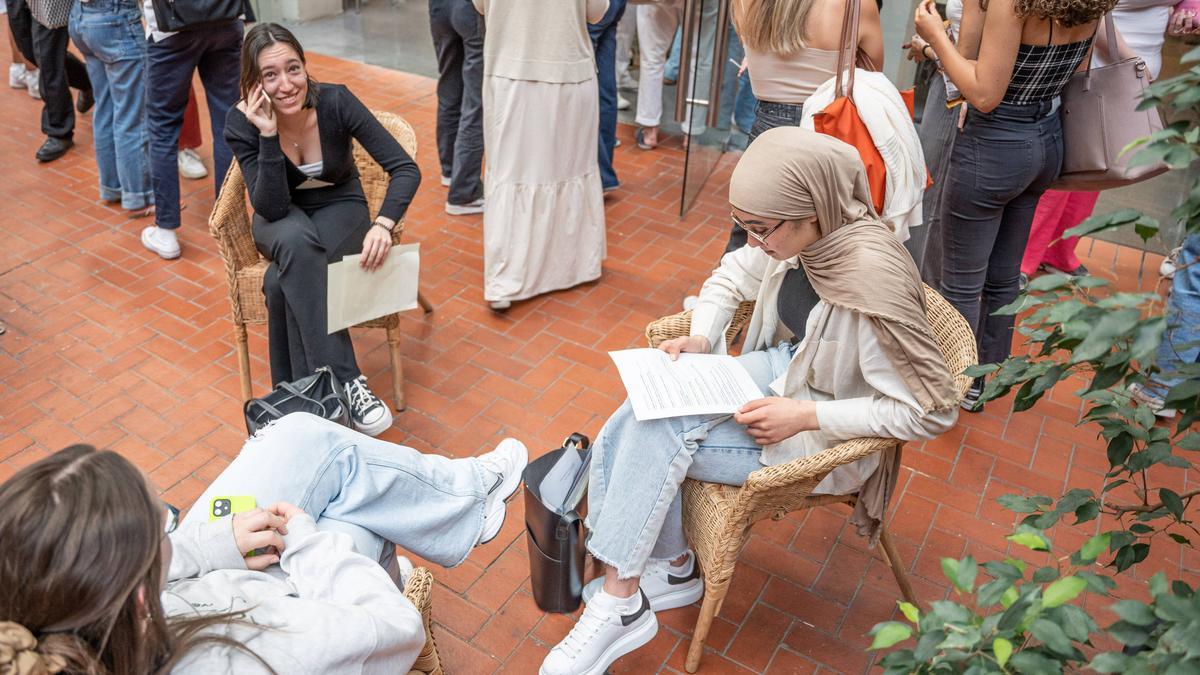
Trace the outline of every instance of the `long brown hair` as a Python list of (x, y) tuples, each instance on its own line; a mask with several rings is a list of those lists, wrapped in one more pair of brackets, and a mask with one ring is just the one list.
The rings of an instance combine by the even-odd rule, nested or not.
[(308, 73), (305, 53), (297, 38), (287, 28), (275, 23), (262, 23), (254, 26), (245, 35), (242, 48), (240, 70), (240, 92), (242, 100), (247, 100), (251, 91), (261, 82), (262, 77), (257, 60), (262, 50), (274, 44), (286, 44), (294, 50), (305, 67), (308, 86), (303, 108), (312, 108), (316, 106), (318, 98), (318, 82)]
[[(221, 635), (201, 635), (206, 628), (238, 620), (236, 615), (223, 614), (167, 620), (162, 606), (164, 510), (136, 467), (116, 453), (81, 444), (70, 446), (21, 470), (0, 487), (0, 623), (1, 627), (33, 644), (7, 648), (24, 656), (25, 671), (19, 658), (16, 673), (59, 672), (93, 675), (138, 675), (167, 672), (192, 648), (205, 643), (245, 650), (241, 644)], [(6, 648), (0, 633), (0, 653)]]
[(807, 20), (816, 0), (734, 0), (732, 7), (732, 17), (739, 36), (744, 45), (760, 51), (781, 54), (792, 54), (804, 48), (807, 37)]

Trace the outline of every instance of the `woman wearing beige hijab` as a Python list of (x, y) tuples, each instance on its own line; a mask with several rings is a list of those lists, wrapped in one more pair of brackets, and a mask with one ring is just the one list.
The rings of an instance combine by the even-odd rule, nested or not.
[[(925, 316), (923, 288), (911, 257), (872, 209), (863, 166), (854, 148), (830, 137), (790, 126), (765, 131), (740, 159), (729, 184), (732, 219), (750, 234), (749, 245), (728, 254), (702, 288), (693, 316), (690, 336), (665, 342), (659, 347), (669, 354), (724, 351), (723, 334), (741, 300), (757, 300), (740, 360), (762, 390), (763, 398), (748, 403), (735, 415), (679, 417), (640, 422), (626, 401), (606, 423), (593, 448), (588, 521), (588, 550), (605, 565), (605, 575), (584, 589), (588, 605), (571, 633), (548, 654), (541, 675), (600, 675), (612, 661), (651, 640), (658, 630), (654, 612), (688, 605), (703, 597), (703, 585), (684, 536), (678, 487), (686, 477), (738, 486), (755, 470), (819, 452), (843, 440), (867, 436), (910, 440), (931, 438), (949, 429), (956, 421), (958, 395)], [(898, 468), (894, 452), (889, 456), (872, 456), (834, 470), (814, 491), (829, 494), (861, 493), (860, 505), (851, 520), (874, 541)], [(806, 275), (818, 297), (814, 306), (804, 294)]]

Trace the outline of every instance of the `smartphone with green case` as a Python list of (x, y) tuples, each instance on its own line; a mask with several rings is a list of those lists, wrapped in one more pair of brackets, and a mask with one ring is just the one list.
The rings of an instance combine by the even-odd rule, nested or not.
[(216, 496), (211, 499), (209, 511), (209, 520), (211, 521), (238, 513), (250, 511), (256, 508), (256, 499), (252, 496)]

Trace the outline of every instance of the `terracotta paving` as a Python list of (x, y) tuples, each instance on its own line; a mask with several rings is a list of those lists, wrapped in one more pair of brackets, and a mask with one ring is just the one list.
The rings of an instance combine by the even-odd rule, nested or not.
[[(6, 173), (0, 185), (4, 245), (0, 252), (0, 319), (9, 330), (0, 340), (0, 479), (67, 443), (85, 441), (119, 450), (147, 472), (172, 503), (189, 504), (237, 452), (244, 437), (226, 287), (221, 262), (205, 225), (213, 194), (210, 180), (185, 183), (181, 260), (165, 263), (140, 248), (137, 235), (143, 224), (97, 202), (89, 117), (81, 119), (76, 150), (49, 166), (35, 163), (40, 106), (20, 91), (0, 89), (0, 153)], [(314, 55), (317, 79), (346, 83), (372, 107), (401, 113), (417, 129), (424, 183), (407, 217), (406, 239), (422, 243), (424, 293), (438, 308), (432, 315), (410, 314), (403, 321), (408, 407), (385, 438), (449, 456), (476, 455), (511, 434), (540, 455), (576, 429), (594, 436), (623, 393), (606, 350), (643, 345), (646, 322), (677, 309), (713, 267), (724, 242), (728, 211), (723, 199), (731, 161), (726, 159), (687, 218), (676, 217), (681, 155), (677, 144), (649, 153), (636, 150), (629, 127), (622, 127), (616, 166), (624, 187), (607, 201), (609, 253), (601, 281), (519, 304), (505, 316), (493, 315), (482, 302), (481, 218), (445, 216), (433, 148), (435, 95), (431, 80)], [(866, 671), (873, 661), (865, 634), (874, 623), (896, 616), (897, 588), (886, 565), (846, 525), (844, 510), (824, 509), (757, 525), (709, 641), (703, 673)], [(948, 596), (938, 558), (970, 553), (982, 559), (1020, 553), (1003, 539), (1014, 519), (993, 501), (1004, 493), (1035, 490), (1058, 495), (1068, 486), (1099, 487), (1106, 462), (1094, 429), (1075, 427), (1081, 403), (1062, 385), (1032, 411), (1012, 416), (996, 403), (937, 440), (907, 447), (890, 527), (922, 601)], [(450, 673), (533, 673), (547, 650), (569, 630), (572, 618), (539, 612), (529, 592), (520, 500), (498, 538), (457, 569), (436, 568), (434, 615), (440, 648)], [(661, 614), (663, 629), (651, 644), (614, 665), (613, 673), (680, 672), (698, 606)], [(1087, 263), (1127, 287), (1137, 284), (1140, 253), (1097, 242)], [(377, 392), (389, 391), (387, 349), (379, 330), (355, 334), (361, 364)], [(1167, 554), (1164, 545), (1137, 575), (1122, 580), (1121, 591), (1133, 593), (1156, 568), (1195, 579), (1200, 554)], [(265, 335), (255, 330), (251, 339), (256, 392), (268, 388)], [(1099, 529), (1095, 522), (1086, 528), (1061, 528), (1056, 537), (1075, 544)], [(1176, 473), (1179, 490), (1196, 487), (1197, 478)]]

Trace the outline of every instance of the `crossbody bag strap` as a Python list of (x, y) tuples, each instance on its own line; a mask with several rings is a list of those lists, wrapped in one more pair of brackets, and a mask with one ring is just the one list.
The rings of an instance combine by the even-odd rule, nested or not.
[[(841, 31), (841, 46), (838, 57), (837, 71), (835, 83), (835, 97), (846, 96), (852, 98), (855, 74), (859, 28), (860, 0), (846, 0)], [(845, 77), (845, 86), (843, 89), (843, 77)]]

